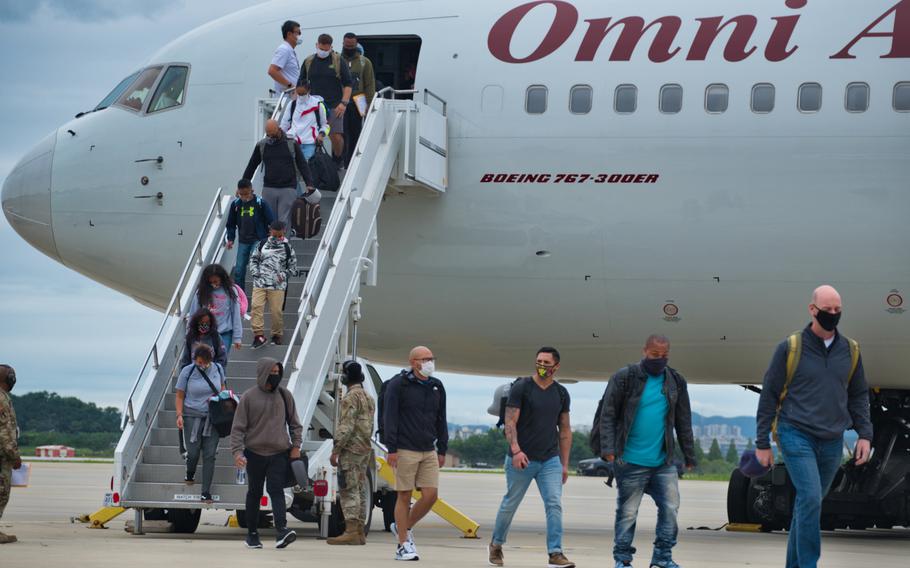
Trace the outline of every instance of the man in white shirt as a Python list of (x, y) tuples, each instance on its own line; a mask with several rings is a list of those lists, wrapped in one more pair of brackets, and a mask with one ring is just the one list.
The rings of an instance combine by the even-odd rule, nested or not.
[(296, 89), (297, 99), (292, 103), (288, 113), (284, 116), (281, 126), (290, 138), (295, 139), (300, 146), (305, 159), (309, 161), (315, 153), (317, 144), (322, 144), (325, 136), (330, 133), (326, 109), (322, 97), (310, 93), (310, 85), (308, 80), (304, 79), (298, 82)]
[(283, 40), (275, 52), (268, 70), (268, 74), (274, 81), (273, 96), (278, 97), (284, 91), (296, 85), (300, 74), (300, 65), (294, 48), (300, 43), (301, 32), (299, 23), (289, 20), (284, 22), (281, 28)]

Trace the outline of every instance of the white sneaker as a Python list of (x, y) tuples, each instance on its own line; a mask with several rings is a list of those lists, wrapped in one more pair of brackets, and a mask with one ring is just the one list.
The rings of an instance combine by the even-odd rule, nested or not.
[(408, 542), (398, 545), (394, 559), (398, 561), (417, 561), (419, 558), (412, 544)]

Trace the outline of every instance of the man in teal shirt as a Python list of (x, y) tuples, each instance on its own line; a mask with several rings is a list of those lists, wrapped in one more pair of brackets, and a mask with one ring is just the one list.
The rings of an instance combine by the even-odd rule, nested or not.
[(673, 462), (675, 445), (673, 435), (674, 429), (688, 468), (695, 466), (691, 412), (686, 381), (678, 372), (667, 366), (670, 347), (669, 339), (662, 335), (651, 335), (646, 341), (641, 362), (623, 368), (611, 377), (604, 394), (600, 426), (602, 458), (613, 464), (618, 491), (613, 554), (616, 568), (630, 567), (635, 550), (632, 545), (639, 506), (644, 493), (650, 494), (658, 508), (658, 518), (654, 548), (650, 564), (652, 568), (681, 568), (671, 557), (677, 538), (677, 514), (680, 502), (677, 470)]

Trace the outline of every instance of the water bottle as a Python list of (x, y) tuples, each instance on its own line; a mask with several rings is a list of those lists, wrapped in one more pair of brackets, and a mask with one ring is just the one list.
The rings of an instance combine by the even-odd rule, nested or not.
[(235, 483), (238, 485), (246, 485), (247, 481), (247, 473), (245, 468), (236, 468)]

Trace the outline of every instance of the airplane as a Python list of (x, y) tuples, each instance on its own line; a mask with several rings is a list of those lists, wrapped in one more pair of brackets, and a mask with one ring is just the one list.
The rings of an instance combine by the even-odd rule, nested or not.
[[(878, 428), (895, 436), (876, 435), (879, 474), (891, 481), (910, 471), (905, 425), (910, 417), (910, 385), (900, 356), (910, 344), (907, 303), (910, 286), (910, 192), (910, 0), (828, 1), (715, 1), (629, 3), (577, 0), (473, 2), (351, 0), (331, 3), (276, 0), (215, 20), (166, 45), (92, 109), (61, 126), (27, 152), (3, 184), (3, 213), (20, 236), (49, 257), (148, 306), (165, 309), (214, 188), (234, 185), (262, 131), (258, 100), (269, 96), (268, 62), (286, 18), (303, 23), (302, 61), (318, 34), (355, 31), (385, 85), (438, 92), (448, 101), (449, 187), (444, 196), (387, 196), (377, 224), (382, 250), (377, 286), (364, 291), (364, 316), (359, 329), (360, 354), (374, 362), (396, 364), (409, 345), (434, 345), (443, 370), (514, 377), (527, 367), (528, 349), (552, 343), (563, 351), (563, 375), (574, 380), (603, 380), (638, 353), (646, 335), (663, 332), (673, 341), (673, 362), (692, 383), (758, 385), (775, 345), (806, 323), (810, 292), (820, 283), (833, 283), (845, 297), (843, 332), (860, 340)], [(910, 511), (883, 506), (902, 490), (875, 497), (876, 512), (863, 517), (856, 506), (846, 506), (841, 524), (910, 524)], [(784, 522), (771, 514), (760, 518), (766, 527)], [(174, 87), (172, 102), (157, 93)]]

